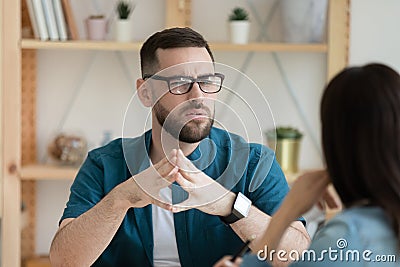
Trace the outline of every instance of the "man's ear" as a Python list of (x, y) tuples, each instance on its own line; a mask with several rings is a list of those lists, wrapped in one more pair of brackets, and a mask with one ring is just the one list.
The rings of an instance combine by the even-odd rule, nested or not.
[(149, 84), (145, 82), (146, 81), (141, 78), (140, 78), (136, 80), (136, 85), (138, 96), (140, 100), (145, 107), (152, 107), (153, 103), (152, 92)]

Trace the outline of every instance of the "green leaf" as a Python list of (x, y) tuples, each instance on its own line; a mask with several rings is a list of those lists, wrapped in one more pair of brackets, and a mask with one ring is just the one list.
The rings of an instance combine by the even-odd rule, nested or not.
[(249, 20), (249, 16), (247, 11), (243, 8), (239, 7), (235, 7), (232, 11), (232, 12), (229, 16), (229, 20), (232, 21), (244, 21)]
[(128, 18), (130, 14), (133, 10), (133, 8), (130, 2), (122, 0), (120, 1), (119, 1), (117, 5), (117, 9), (116, 9), (118, 13), (119, 19), (128, 19)]
[(291, 127), (277, 127), (276, 129), (270, 130), (266, 132), (267, 137), (273, 139), (301, 139), (303, 135), (298, 129)]

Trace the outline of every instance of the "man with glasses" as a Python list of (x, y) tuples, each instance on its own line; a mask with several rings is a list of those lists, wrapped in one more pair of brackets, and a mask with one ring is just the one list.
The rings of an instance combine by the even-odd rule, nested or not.
[[(143, 45), (140, 52), (142, 77), (137, 80), (138, 95), (144, 106), (151, 108), (152, 116), (152, 129), (138, 138), (118, 139), (103, 147), (90, 152), (71, 187), (71, 194), (50, 249), (52, 266), (210, 266), (225, 254), (232, 254), (242, 246), (243, 242), (256, 235), (263, 233), (269, 222), (270, 216), (278, 207), (289, 190), (283, 174), (269, 149), (261, 145), (247, 143), (240, 137), (223, 130), (213, 127), (215, 101), (223, 85), (224, 74), (214, 72), (214, 59), (208, 44), (200, 34), (188, 28), (172, 28), (153, 34)], [(302, 223), (296, 220), (288, 231), (281, 245), (284, 250), (303, 250), (308, 246), (309, 238)], [(258, 179), (261, 183), (255, 191), (249, 190), (249, 184)]]

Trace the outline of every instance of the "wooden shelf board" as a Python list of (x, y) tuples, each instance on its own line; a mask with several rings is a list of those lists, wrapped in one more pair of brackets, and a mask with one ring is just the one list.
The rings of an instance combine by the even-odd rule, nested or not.
[(37, 257), (31, 258), (26, 260), (24, 266), (27, 267), (51, 267), (50, 261), (48, 256), (39, 256), (41, 257)]
[(86, 40), (70, 41), (42, 41), (34, 39), (21, 39), (21, 48), (24, 49), (57, 49), (57, 50), (61, 49), (78, 50), (109, 50), (113, 51), (134, 50), (138, 51), (143, 43), (139, 42), (128, 42), (124, 43), (122, 42), (102, 41), (90, 41)]
[(270, 43), (264, 42), (266, 43), (252, 43), (241, 45), (237, 44), (225, 43), (210, 43), (210, 47), (212, 50), (229, 51), (253, 51), (286, 52), (320, 52), (322, 53), (327, 52), (327, 44), (306, 44), (284, 43)]
[[(121, 42), (105, 41), (90, 41), (86, 40), (72, 41), (43, 41), (32, 39), (21, 39), (21, 45), (22, 49), (68, 49), (72, 50), (77, 49), (82, 50), (100, 50), (123, 51), (133, 50), (138, 51), (142, 47), (142, 42), (129, 42), (125, 43)], [(212, 43), (211, 41), (210, 46), (212, 50), (227, 51), (265, 51), (288, 52), (320, 52), (322, 53), (327, 52), (327, 44), (303, 44), (281, 43), (251, 43), (242, 45), (227, 43)]]
[(21, 167), (20, 176), (22, 180), (70, 180), (74, 179), (79, 169), (75, 167), (58, 166), (52, 165), (48, 165), (32, 164), (30, 165), (26, 165)]

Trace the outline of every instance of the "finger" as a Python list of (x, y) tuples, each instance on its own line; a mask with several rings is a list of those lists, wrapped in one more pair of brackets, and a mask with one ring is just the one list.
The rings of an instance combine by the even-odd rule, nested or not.
[(163, 177), (159, 177), (155, 179), (154, 188), (161, 190), (161, 189), (166, 187), (170, 185), (175, 181), (176, 173)]
[(327, 189), (324, 195), (324, 199), (328, 207), (332, 209), (339, 208), (340, 206), (340, 202), (334, 195), (334, 193), (328, 190)]
[(169, 211), (172, 211), (172, 204), (164, 202), (160, 200), (153, 197), (152, 198), (151, 203), (155, 205), (157, 205), (157, 206)]
[(321, 211), (325, 210), (324, 202), (325, 201), (321, 200), (317, 202), (317, 208), (321, 210)]
[(193, 192), (194, 191), (196, 187), (194, 183), (190, 182), (189, 180), (182, 176), (183, 175), (179, 172), (175, 174), (175, 180), (183, 189), (189, 193)]
[(178, 168), (174, 169), (170, 174), (167, 174), (169, 175), (163, 178), (169, 183), (167, 184), (170, 184), (176, 181), (176, 177), (179, 169)]
[(198, 172), (198, 169), (194, 166), (190, 160), (186, 158), (187, 157), (183, 154), (182, 150), (178, 150), (177, 155), (177, 160), (176, 162), (179, 168), (183, 171), (191, 173), (194, 172)]
[(192, 176), (193, 174), (193, 172), (188, 172), (180, 168), (179, 169), (179, 173), (181, 174), (182, 178), (186, 180), (187, 181), (194, 182), (194, 180)]
[(182, 206), (174, 205), (172, 207), (172, 211), (173, 213), (177, 213), (185, 211), (191, 209), (191, 207), (186, 206)]
[(177, 213), (188, 210), (193, 208), (195, 206), (192, 204), (192, 200), (190, 194), (189, 197), (184, 201), (180, 203), (174, 204), (172, 207), (172, 211), (173, 213)]
[(241, 257), (239, 257), (235, 260), (235, 264), (239, 266), (241, 264), (243, 260)]
[(323, 186), (327, 187), (331, 182), (328, 172), (326, 170), (323, 170), (319, 171), (319, 173), (321, 178), (317, 180), (319, 180), (321, 184), (321, 186)]
[(173, 149), (168, 155), (161, 160), (155, 164), (154, 165), (154, 166), (156, 169), (163, 165), (167, 163), (171, 163), (173, 165), (175, 164), (176, 160), (174, 162), (173, 158), (176, 158), (177, 154), (177, 150), (175, 149)]
[[(161, 177), (164, 177), (178, 171), (178, 167), (174, 164), (170, 164), (172, 163), (169, 161), (165, 161), (164, 164), (161, 165), (156, 167), (156, 170)], [(171, 159), (176, 161), (176, 156), (175, 156)]]
[(195, 205), (193, 202), (191, 197), (189, 195), (189, 198), (182, 202), (177, 204), (173, 205), (172, 210), (172, 212), (176, 213), (188, 210), (199, 207), (199, 205)]

